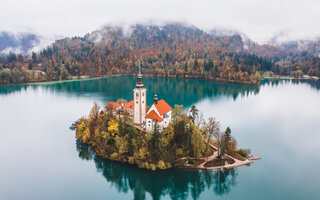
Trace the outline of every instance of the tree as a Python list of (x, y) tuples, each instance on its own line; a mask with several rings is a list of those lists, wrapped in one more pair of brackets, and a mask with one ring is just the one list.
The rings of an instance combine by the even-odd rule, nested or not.
[(297, 70), (292, 72), (292, 76), (295, 78), (301, 78), (303, 74), (302, 70)]
[(205, 123), (205, 127), (207, 138), (207, 142), (206, 151), (207, 151), (210, 144), (210, 139), (212, 138), (212, 134), (216, 139), (218, 148), (218, 155), (220, 155), (220, 148), (221, 138), (220, 127), (220, 123), (215, 120), (215, 118), (211, 117), (209, 117), (208, 120), (209, 121)]
[(221, 155), (223, 156), (228, 149), (229, 151), (228, 146), (229, 148), (229, 143), (231, 140), (232, 139), (231, 134), (231, 130), (228, 126), (225, 132), (222, 137), (221, 144)]
[(206, 147), (203, 137), (201, 133), (197, 127), (192, 123), (190, 125), (192, 129), (191, 141), (190, 141), (192, 146), (192, 150), (193, 156), (198, 157), (202, 154), (201, 153), (205, 151)]
[(231, 130), (228, 126), (225, 132), (226, 139), (229, 141), (230, 139), (231, 141)]
[(186, 129), (187, 123), (185, 119), (183, 119), (178, 121), (173, 124), (174, 126), (174, 139), (177, 146), (182, 147), (186, 147), (187, 145), (187, 138)]
[(65, 80), (69, 79), (69, 74), (67, 70), (65, 69), (64, 68), (61, 72), (61, 80)]
[(128, 143), (125, 139), (124, 137), (121, 137), (117, 135), (115, 138), (116, 145), (116, 149), (117, 148), (119, 153), (122, 154), (124, 154), (128, 152)]
[(32, 52), (32, 62), (35, 63), (37, 62), (37, 57), (35, 52)]
[(71, 75), (75, 76), (77, 76), (75, 75), (80, 76), (80, 66), (76, 64), (75, 64), (71, 66), (70, 73)]
[(165, 137), (162, 138), (165, 140), (165, 145), (167, 149), (167, 151), (170, 151), (173, 147), (172, 142), (173, 144), (174, 136), (175, 138), (174, 128), (172, 124), (173, 123), (170, 123), (167, 128), (164, 129), (164, 133), (163, 134)]
[(109, 119), (113, 118), (114, 107), (110, 104), (107, 104), (105, 108), (106, 108), (107, 119), (108, 118)]
[(201, 112), (200, 111), (195, 120), (195, 123), (199, 129), (202, 129), (202, 126), (204, 121), (203, 117), (203, 113)]
[(195, 105), (192, 105), (190, 110), (191, 116), (190, 116), (194, 124), (195, 120), (199, 114), (199, 110), (197, 109)]
[(215, 65), (213, 73), (213, 77), (216, 78), (219, 76), (220, 71), (217, 65)]
[(10, 52), (7, 58), (8, 58), (8, 61), (9, 63), (17, 61), (17, 58), (15, 53), (11, 52)]
[(194, 61), (194, 67), (197, 68), (199, 67), (198, 59), (196, 58)]
[(92, 121), (96, 121), (99, 115), (99, 112), (100, 108), (96, 102), (95, 101), (94, 105), (91, 110), (89, 116), (89, 120)]
[(174, 105), (174, 108), (172, 112), (172, 119), (175, 123), (179, 117), (180, 118), (183, 114), (183, 109), (182, 111), (183, 105)]
[(28, 69), (31, 70), (32, 70), (33, 67), (31, 62), (29, 62), (28, 65)]
[(119, 119), (118, 129), (119, 131), (119, 136), (122, 137), (126, 134), (125, 126), (125, 122), (120, 118)]
[(135, 127), (131, 125), (129, 127), (128, 125), (126, 129), (128, 137), (127, 138), (128, 142), (128, 146), (129, 154), (132, 155), (133, 155), (133, 153), (136, 149), (137, 151), (137, 147), (136, 145), (134, 141), (133, 143), (134, 138), (136, 138), (136, 136), (137, 132)]
[(218, 131), (213, 134), (216, 140), (218, 149), (218, 157), (219, 159), (222, 155), (221, 151), (223, 139), (223, 132)]
[(120, 104), (120, 105), (125, 104), (128, 102), (124, 99), (123, 98), (119, 98), (116, 102)]
[(261, 76), (259, 72), (257, 72), (259, 71), (255, 72), (254, 76), (253, 74), (250, 76), (251, 82), (255, 84), (259, 84), (260, 80), (261, 80)]
[(161, 147), (160, 139), (161, 135), (159, 128), (159, 126), (157, 122), (155, 122), (151, 140), (151, 152), (153, 159), (153, 160), (157, 161), (161, 159), (162, 157), (162, 152), (163, 154)]

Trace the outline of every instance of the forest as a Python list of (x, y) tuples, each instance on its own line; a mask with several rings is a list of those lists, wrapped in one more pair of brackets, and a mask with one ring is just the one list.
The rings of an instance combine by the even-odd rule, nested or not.
[(12, 52), (7, 55), (0, 55), (0, 84), (6, 84), (61, 80), (75, 78), (123, 75), (135, 75), (137, 66), (141, 65), (145, 76), (179, 78), (194, 78), (250, 84), (259, 84), (264, 72), (273, 72), (268, 75), (293, 75), (300, 77), (304, 74), (319, 76), (320, 58), (307, 55), (305, 57), (293, 56), (293, 61), (280, 61), (259, 56), (245, 50), (243, 42), (239, 35), (229, 36), (220, 36), (209, 34), (197, 28), (175, 24), (169, 24), (162, 26), (153, 26), (137, 25), (133, 26), (129, 35), (121, 27), (106, 27), (102, 30), (95, 31), (82, 37), (65, 38), (57, 41), (39, 52), (34, 52), (29, 56), (24, 56)]

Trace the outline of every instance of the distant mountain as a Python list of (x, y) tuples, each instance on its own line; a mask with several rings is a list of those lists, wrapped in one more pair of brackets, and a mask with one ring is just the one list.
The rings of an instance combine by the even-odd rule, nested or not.
[[(223, 81), (256, 84), (260, 78), (259, 72), (271, 71), (275, 74), (282, 75), (296, 75), (307, 74), (311, 76), (320, 76), (319, 42), (314, 41), (304, 42), (279, 43), (260, 45), (241, 33), (234, 31), (225, 31), (217, 30), (205, 31), (193, 26), (175, 23), (160, 26), (156, 25), (133, 25), (125, 28), (120, 26), (105, 26), (82, 37), (74, 37), (57, 40), (49, 46), (29, 57), (23, 57), (12, 54), (0, 57), (0, 68), (39, 70), (46, 72), (48, 81), (67, 78), (69, 74), (73, 76), (87, 76), (91, 77), (111, 75), (134, 74), (138, 65), (142, 65), (144, 74), (161, 77), (179, 77), (213, 79)], [(37, 41), (36, 36), (30, 36), (32, 41)]]
[(291, 53), (301, 53), (304, 55), (309, 55), (313, 56), (320, 57), (320, 39), (314, 41), (308, 40), (302, 40), (286, 42), (280, 44), (279, 47), (285, 49)]
[(248, 53), (256, 54), (256, 55), (275, 60), (277, 61), (287, 59), (285, 58), (290, 59), (290, 57), (295, 56), (305, 57), (308, 56), (320, 57), (320, 40), (310, 41), (312, 40), (299, 40), (295, 41), (290, 41), (278, 43), (271, 42), (263, 45), (259, 45), (255, 42), (251, 41), (246, 44)]
[(20, 53), (24, 55), (30, 54), (30, 51), (36, 46), (40, 43), (39, 35), (38, 37), (37, 35), (30, 33), (21, 33), (15, 34), (8, 32), (0, 32), (0, 53), (10, 53), (8, 52)]

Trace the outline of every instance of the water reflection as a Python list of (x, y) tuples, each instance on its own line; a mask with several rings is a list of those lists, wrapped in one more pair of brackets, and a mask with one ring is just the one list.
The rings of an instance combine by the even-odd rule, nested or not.
[(316, 80), (300, 79), (301, 80), (297, 79), (265, 79), (261, 81), (261, 85), (267, 85), (278, 86), (279, 84), (283, 85), (285, 84), (292, 83), (297, 85), (303, 83), (301, 84), (306, 84), (310, 86), (312, 88), (317, 89), (315, 90), (320, 90), (320, 79)]
[[(147, 89), (151, 100), (153, 99), (153, 96), (156, 92), (159, 96), (168, 96), (168, 93), (172, 98), (171, 102), (181, 102), (181, 99), (186, 100), (189, 102), (200, 100), (207, 97), (214, 97), (223, 95), (232, 96), (235, 101), (240, 96), (248, 96), (250, 93), (255, 95), (259, 93), (260, 87), (256, 86), (236, 84), (219, 83), (210, 81), (186, 79), (176, 79), (154, 78), (144, 78), (144, 84)], [(128, 99), (132, 98), (132, 90), (135, 84), (135, 77), (111, 77), (109, 78), (104, 78), (76, 81), (69, 81), (45, 83), (31, 84), (18, 85), (0, 86), (0, 94), (10, 94), (19, 91), (23, 91), (29, 89), (35, 90), (39, 88), (45, 89), (46, 91), (81, 96), (87, 96), (96, 94), (103, 98), (104, 97), (115, 99), (122, 97)], [(280, 84), (286, 84), (290, 82), (297, 84), (302, 83), (307, 84), (316, 89), (320, 90), (320, 80), (316, 81), (312, 80), (302, 80), (280, 79), (266, 79), (261, 81), (262, 85), (270, 84), (276, 86)]]
[[(257, 95), (260, 90), (260, 86), (256, 86), (236, 84), (220, 83), (210, 81), (186, 79), (176, 79), (154, 78), (144, 78), (144, 82), (145, 86), (148, 90), (147, 95), (147, 103), (152, 104), (154, 94), (158, 94), (159, 98), (165, 98), (168, 103), (172, 106), (175, 104), (183, 103), (186, 108), (206, 98), (217, 99), (223, 97), (227, 97), (235, 100), (240, 97), (246, 97), (250, 95)], [(103, 78), (87, 80), (58, 82), (35, 84), (0, 86), (0, 95), (5, 94), (7, 95), (16, 92), (21, 92), (29, 90), (42, 90), (46, 92), (59, 94), (67, 96), (74, 96), (84, 98), (91, 98), (104, 103), (111, 101), (115, 101), (119, 98), (123, 98), (128, 100), (132, 100), (132, 91), (135, 85), (135, 77), (112, 77), (110, 78)], [(282, 79), (276, 80), (266, 79), (262, 81), (262, 86), (269, 85), (276, 86), (280, 84), (286, 84), (290, 82), (297, 84), (301, 83), (310, 85), (313, 88), (320, 90), (320, 81), (304, 80), (286, 80)]]
[[(166, 98), (166, 101), (172, 106), (177, 103), (183, 103), (186, 108), (204, 98), (210, 97), (214, 97), (218, 98), (222, 95), (231, 97), (235, 100), (238, 96), (247, 96), (250, 94), (259, 94), (259, 86), (254, 86), (220, 83), (200, 80), (182, 79), (146, 78), (144, 80), (145, 87), (148, 89), (147, 102), (153, 102), (153, 97), (156, 92), (160, 98)], [(132, 99), (132, 91), (135, 85), (135, 77), (112, 77), (110, 78), (104, 78), (79, 81), (56, 82), (39, 84), (0, 86), (0, 94), (10, 94), (16, 92), (21, 92), (21, 91), (42, 89), (46, 92), (57, 93), (70, 96), (85, 97), (98, 99), (103, 102), (110, 101), (114, 101), (119, 98), (123, 98), (128, 100)]]
[(168, 195), (172, 199), (176, 200), (181, 199), (186, 199), (190, 197), (193, 199), (199, 199), (200, 194), (206, 190), (211, 190), (218, 195), (224, 195), (229, 193), (232, 187), (236, 186), (237, 171), (233, 169), (229, 170), (222, 169), (213, 171), (183, 170), (174, 169), (165, 171), (154, 172), (145, 170), (129, 165), (103, 159), (95, 155), (90, 147), (77, 140), (76, 144), (79, 155), (80, 158), (86, 160), (94, 160), (98, 172), (100, 172), (108, 182), (120, 192), (126, 193), (129, 191), (133, 191), (135, 200), (142, 200), (146, 199), (146, 194), (148, 193), (156, 200)]

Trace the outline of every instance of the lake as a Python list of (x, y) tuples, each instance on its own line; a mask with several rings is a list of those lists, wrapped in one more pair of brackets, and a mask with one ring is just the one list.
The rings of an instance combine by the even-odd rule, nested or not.
[(221, 83), (199, 80), (145, 78), (144, 83), (147, 90), (147, 104), (151, 105), (155, 92), (160, 99), (165, 99), (172, 107), (176, 104), (182, 104), (188, 109), (193, 103), (203, 112), (206, 117), (213, 116), (220, 122), (223, 130), (229, 126), (240, 148), (251, 148), (252, 153), (258, 155), (262, 158), (249, 166), (245, 166), (230, 170), (205, 171), (172, 169), (167, 171), (153, 172), (128, 165), (102, 159), (98, 157), (86, 146), (76, 141), (74, 134), (68, 127), (80, 117), (88, 114), (95, 101), (102, 107), (109, 101), (115, 101), (119, 98), (132, 99), (135, 82), (134, 77), (115, 77), (88, 80), (20, 85), (0, 86), (0, 200), (71, 199), (214, 199), (320, 199), (320, 90), (319, 83), (304, 81), (278, 80), (279, 81), (264, 80), (261, 86), (252, 86)]

